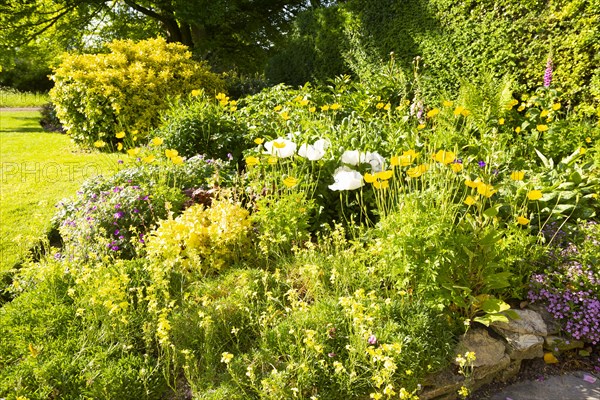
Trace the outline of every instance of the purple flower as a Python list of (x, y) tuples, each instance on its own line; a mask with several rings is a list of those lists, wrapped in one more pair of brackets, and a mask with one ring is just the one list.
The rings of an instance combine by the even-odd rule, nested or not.
[(370, 335), (370, 337), (368, 339), (368, 343), (371, 345), (375, 345), (377, 343), (377, 339), (375, 335)]
[(228, 153), (227, 156), (228, 160), (232, 160), (233, 159), (233, 155), (230, 153)]
[(332, 352), (330, 352), (329, 354), (328, 352), (328, 357), (332, 358), (336, 357), (336, 353)]
[(484, 168), (486, 165), (485, 161), (481, 160), (483, 161), (479, 161), (478, 163), (479, 167)]
[(120, 209), (121, 208), (121, 204), (116, 204), (114, 208), (116, 209)]
[(119, 251), (119, 246), (115, 245), (113, 245), (112, 247), (111, 245), (111, 250), (114, 251)]
[(134, 208), (133, 211), (133, 213), (139, 213), (139, 210), (136, 208)]
[(122, 211), (118, 211), (118, 212), (114, 214), (114, 218), (117, 219), (119, 219), (123, 217), (124, 213)]
[(121, 230), (117, 229), (114, 231), (114, 234), (115, 236), (119, 235), (120, 231)]
[(454, 160), (453, 163), (458, 164), (463, 164), (463, 160), (459, 158), (458, 158)]
[(553, 63), (551, 58), (548, 58), (544, 75), (544, 87), (548, 88), (551, 85), (553, 72)]
[(118, 164), (123, 164), (124, 161), (120, 159), (116, 162), (118, 162)]

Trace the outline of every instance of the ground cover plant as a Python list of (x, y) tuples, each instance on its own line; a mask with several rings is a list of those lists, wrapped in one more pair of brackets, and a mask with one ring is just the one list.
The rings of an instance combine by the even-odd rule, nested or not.
[[(46, 258), (24, 265), (7, 289), (13, 299), (0, 308), (0, 395), (7, 397), (45, 398), (52, 397), (248, 399), (418, 398), (430, 375), (453, 366), (455, 342), (470, 327), (509, 318), (499, 311), (528, 299), (548, 306), (564, 323), (564, 333), (594, 342), (597, 268), (598, 157), (598, 120), (576, 120), (550, 82), (530, 94), (513, 93), (511, 82), (483, 75), (463, 84), (457, 96), (438, 93), (436, 101), (421, 95), (419, 74), (408, 80), (391, 59), (362, 81), (341, 75), (326, 86), (307, 85), (294, 89), (281, 84), (242, 98), (194, 89), (174, 101), (156, 129), (146, 132), (147, 142), (135, 141), (128, 126), (91, 143), (92, 147), (115, 151), (122, 162), (118, 173), (85, 182), (75, 197), (63, 201), (53, 219), (65, 245), (48, 249)], [(581, 285), (580, 301), (566, 313), (561, 299), (572, 301), (574, 284)], [(555, 288), (542, 293), (537, 283)], [(564, 241), (559, 231), (571, 233)], [(458, 393), (466, 398), (468, 386)]]

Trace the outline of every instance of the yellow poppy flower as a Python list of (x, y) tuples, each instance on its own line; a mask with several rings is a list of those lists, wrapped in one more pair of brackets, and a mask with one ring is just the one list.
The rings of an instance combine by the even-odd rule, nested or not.
[(373, 183), (373, 186), (377, 189), (385, 189), (389, 188), (389, 181), (377, 181)]
[[(387, 170), (379, 172), (375, 175), (377, 179), (383, 180), (387, 180), (391, 179), (393, 175), (393, 171), (391, 170)], [(366, 181), (366, 178), (365, 179)]]
[(524, 103), (520, 105), (517, 110), (519, 112), (523, 111), (525, 109), (525, 105)]
[(560, 109), (561, 108), (561, 104), (559, 103), (555, 103), (554, 105), (553, 103), (552, 109), (556, 111)]
[(539, 132), (543, 132), (548, 130), (550, 128), (546, 125), (540, 124), (541, 125), (537, 125), (536, 128)]
[(432, 118), (439, 114), (440, 110), (437, 108), (435, 108), (431, 110), (427, 113), (427, 117), (429, 118)]
[(264, 141), (265, 140), (261, 138), (256, 138), (254, 141), (254, 143), (258, 144), (256, 145), (261, 145)]
[(316, 107), (312, 106), (314, 107), (310, 107), (309, 110), (309, 112), (314, 113), (316, 111)]
[(399, 166), (400, 164), (400, 157), (398, 156), (393, 156), (390, 158), (390, 162), (391, 166)]
[(591, 137), (586, 137), (585, 140), (585, 142), (589, 144), (589, 143), (593, 142), (592, 141)]
[(527, 225), (530, 221), (529, 219), (523, 216), (518, 216), (517, 219), (517, 223), (521, 225)]
[(274, 107), (274, 111), (277, 112), (281, 111), (282, 110), (282, 106), (280, 105), (278, 105)]
[(479, 194), (484, 196), (488, 198), (490, 197), (497, 192), (492, 185), (489, 185), (482, 182), (480, 182), (477, 187), (477, 191)]
[(500, 118), (498, 122), (499, 125), (504, 125), (505, 121), (505, 120), (504, 118)]
[(171, 160), (174, 165), (179, 165), (183, 164), (183, 157), (179, 156), (174, 156), (176, 157), (172, 157)]
[(377, 181), (377, 180), (376, 176), (369, 173), (365, 173), (364, 178), (365, 182), (368, 183), (373, 183)]
[(298, 103), (302, 106), (305, 106), (309, 104), (309, 100), (307, 99), (303, 99)]
[(515, 130), (516, 133), (520, 133), (521, 131), (521, 127), (516, 127)]
[(438, 152), (433, 155), (434, 160), (441, 163), (445, 165), (452, 163), (456, 158), (454, 153), (450, 151), (440, 150)]
[(99, 141), (94, 142), (94, 146), (97, 148), (101, 148), (105, 146), (107, 144), (103, 141), (101, 140), (97, 140)]
[(523, 171), (513, 171), (510, 175), (510, 179), (516, 181), (523, 181), (525, 174), (525, 172)]
[(123, 143), (119, 142), (117, 145), (117, 150), (120, 151), (123, 149)]
[(322, 107), (321, 105), (321, 110), (324, 111), (328, 111), (329, 109), (329, 105), (323, 105)]
[(541, 119), (542, 118), (548, 116), (549, 112), (548, 110), (542, 110), (540, 114)]
[(228, 101), (228, 97), (223, 93), (222, 92), (218, 93), (215, 97), (216, 99), (220, 101), (225, 100), (227, 99)]
[(582, 155), (586, 154), (587, 150), (585, 147), (580, 147), (579, 152), (580, 155)]
[(416, 178), (419, 177), (425, 173), (429, 168), (430, 167), (426, 164), (422, 164), (415, 167), (411, 168), (407, 170), (407, 175), (412, 178)]
[(159, 137), (156, 137), (151, 140), (153, 141), (151, 141), (154, 146), (158, 146), (163, 144), (164, 143), (164, 139)]
[(471, 113), (469, 110), (465, 109), (464, 108), (461, 112), (461, 115), (464, 117), (466, 117), (472, 114)]
[(336, 111), (334, 110), (339, 110), (341, 107), (342, 106), (338, 103), (334, 103), (330, 105), (330, 109)]
[(278, 160), (278, 158), (274, 156), (270, 156), (267, 160), (267, 162), (269, 165), (273, 165), (277, 164)]
[(527, 198), (530, 200), (535, 201), (541, 199), (542, 197), (543, 196), (541, 191), (539, 190), (532, 190), (527, 194)]
[(155, 160), (155, 156), (153, 155), (150, 155), (143, 157), (142, 160), (144, 163), (151, 163)]
[(290, 176), (287, 176), (283, 181), (284, 185), (288, 188), (290, 188), (294, 186), (298, 183), (298, 179)]
[(453, 101), (446, 100), (444, 101), (443, 102), (443, 106), (446, 107), (452, 107), (453, 105)]
[(425, 124), (419, 124), (417, 128), (420, 130), (424, 129), (426, 126)]
[(128, 149), (127, 152), (130, 156), (137, 156), (139, 154), (140, 150), (140, 148), (135, 147), (137, 148)]
[(289, 120), (290, 116), (289, 118), (289, 113), (286, 111), (282, 112), (281, 111), (280, 116), (285, 120)]
[(477, 188), (479, 184), (480, 183), (481, 183), (479, 178), (478, 178), (474, 181), (467, 179), (465, 181), (465, 185), (468, 187), (473, 188)]
[(384, 110), (387, 111), (389, 111), (391, 107), (391, 104), (390, 103), (386, 103), (385, 107), (384, 105)]
[(166, 157), (168, 158), (172, 158), (178, 156), (178, 151), (174, 149), (166, 149), (165, 152)]
[(470, 206), (474, 205), (477, 201), (475, 197), (468, 195), (464, 201), (464, 203), (469, 206)]
[(126, 135), (124, 131), (120, 131), (122, 132), (115, 133), (117, 134), (115, 135), (117, 139), (121, 139), (125, 137)]
[(380, 102), (376, 104), (376, 109), (381, 110), (379, 109), (384, 109), (382, 108), (386, 105), (382, 102)]
[(259, 164), (260, 162), (260, 160), (256, 157), (250, 156), (245, 159), (247, 166), (254, 166)]
[(452, 163), (451, 165), (451, 169), (456, 173), (461, 172), (463, 169), (463, 164), (459, 163)]
[(192, 97), (196, 97), (200, 95), (201, 95), (202, 91), (198, 89), (196, 89), (191, 91), (191, 95)]
[(457, 106), (454, 111), (455, 112), (453, 112), (455, 116), (458, 116), (462, 114), (462, 112), (466, 109), (462, 106)]

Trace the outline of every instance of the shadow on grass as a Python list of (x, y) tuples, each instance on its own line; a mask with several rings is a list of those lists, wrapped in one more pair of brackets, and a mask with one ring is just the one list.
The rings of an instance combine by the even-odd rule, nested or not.
[(32, 132), (36, 133), (40, 133), (44, 132), (41, 127), (39, 128), (28, 127), (24, 127), (22, 128), (2, 129), (0, 129), (0, 133), (28, 133)]

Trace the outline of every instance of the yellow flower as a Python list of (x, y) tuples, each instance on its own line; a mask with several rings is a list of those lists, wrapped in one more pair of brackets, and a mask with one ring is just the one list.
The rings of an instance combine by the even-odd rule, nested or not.
[(309, 112), (314, 113), (316, 111), (316, 107), (313, 106), (309, 108)]
[(117, 150), (120, 151), (123, 149), (123, 143), (119, 142), (117, 145)]
[(527, 194), (527, 198), (530, 200), (534, 201), (538, 200), (542, 198), (542, 192), (539, 190), (532, 190)]
[(192, 97), (196, 97), (200, 95), (201, 95), (202, 91), (198, 89), (196, 89), (191, 91), (191, 95)]
[(330, 107), (328, 106), (330, 105), (323, 105), (322, 107), (321, 105), (321, 110), (324, 111), (328, 111)]
[(126, 135), (124, 131), (120, 131), (122, 132), (115, 133), (117, 134), (115, 135), (117, 139), (121, 139), (125, 137)]
[(303, 99), (298, 103), (302, 106), (305, 106), (309, 104), (309, 100), (307, 99)]
[(505, 121), (505, 120), (504, 118), (500, 118), (498, 122), (499, 125), (504, 125)]
[(256, 138), (254, 141), (254, 143), (258, 144), (256, 145), (261, 145), (264, 141), (264, 139), (262, 138)]
[(445, 165), (452, 163), (456, 158), (454, 153), (450, 151), (440, 150), (435, 154), (433, 156), (434, 160), (441, 163)]
[(285, 120), (289, 120), (290, 116), (289, 118), (289, 113), (286, 111), (282, 112), (281, 111), (280, 116)]
[(515, 130), (516, 133), (520, 133), (521, 129), (521, 127), (516, 127)]
[(520, 105), (517, 110), (519, 112), (523, 111), (525, 109), (525, 105), (524, 103)]
[(429, 168), (430, 167), (426, 164), (422, 164), (415, 167), (411, 168), (407, 170), (407, 175), (412, 178), (416, 178), (419, 177), (425, 173)]
[[(390, 180), (393, 175), (393, 171), (391, 170), (385, 170), (387, 171), (383, 171), (379, 172), (375, 175), (377, 179), (384, 180)], [(365, 179), (366, 181), (366, 178)]]
[(260, 163), (260, 160), (256, 157), (250, 156), (245, 159), (247, 166), (252, 166), (256, 165)]
[(470, 392), (468, 388), (464, 386), (463, 386), (457, 391), (458, 395), (462, 398), (466, 398), (469, 396)]
[(548, 130), (549, 129), (547, 125), (539, 124), (541, 125), (537, 125), (536, 128), (539, 132), (543, 132)]
[(465, 181), (465, 185), (468, 187), (473, 188), (477, 188), (479, 184), (480, 183), (481, 183), (479, 178), (478, 177), (475, 181), (469, 180), (471, 179), (466, 179)]
[(385, 107), (384, 105), (384, 110), (387, 111), (389, 111), (391, 107), (391, 104), (390, 103), (386, 103)]
[(236, 106), (237, 105), (237, 101), (236, 100), (232, 100), (228, 103), (232, 106)]
[(373, 183), (373, 186), (377, 189), (387, 189), (389, 186), (389, 181), (377, 181)]
[(145, 163), (151, 163), (155, 160), (155, 156), (153, 155), (149, 155), (147, 156), (142, 158), (142, 161)]
[(529, 219), (523, 216), (518, 216), (517, 219), (517, 223), (521, 225), (527, 225), (530, 221)]
[(525, 172), (523, 171), (513, 171), (510, 175), (510, 179), (516, 181), (523, 181), (525, 174)]
[(166, 157), (171, 158), (178, 156), (178, 151), (174, 149), (166, 149), (165, 152)]
[(155, 146), (159, 146), (163, 144), (164, 143), (164, 139), (159, 137), (156, 137), (152, 139), (151, 143)]
[(463, 164), (459, 163), (452, 163), (451, 166), (452, 170), (456, 173), (457, 173), (463, 170)]
[(290, 176), (287, 176), (283, 181), (284, 185), (288, 188), (290, 188), (294, 186), (298, 183), (298, 179)]
[(396, 156), (392, 156), (390, 159), (390, 162), (391, 166), (399, 166), (400, 164), (400, 157)]
[[(396, 156), (397, 160), (394, 160), (393, 156), (391, 161), (392, 165), (398, 165), (402, 166), (402, 167), (411, 165), (418, 155), (413, 149), (403, 152), (402, 156), (398, 157), (397, 158)], [(394, 161), (398, 162), (398, 164), (394, 164)]]
[(516, 105), (519, 103), (516, 99), (511, 100), (508, 104), (507, 102), (506, 108), (509, 110), (510, 110)]
[(469, 206), (471, 206), (475, 204), (477, 200), (476, 199), (475, 197), (468, 195), (464, 201), (465, 204)]
[(380, 110), (381, 109), (386, 105), (382, 102), (380, 102), (376, 104), (376, 109)]
[(592, 141), (591, 137), (586, 137), (585, 140), (585, 142), (589, 144), (589, 143), (593, 142)]
[(482, 182), (480, 182), (477, 187), (477, 191), (479, 194), (484, 196), (488, 198), (490, 197), (497, 192), (492, 185), (489, 185)]
[(369, 173), (365, 173), (364, 178), (365, 182), (368, 183), (373, 183), (377, 181), (377, 180), (376, 176)]
[(237, 106), (233, 106), (228, 109), (232, 112), (236, 111), (237, 110)]
[(469, 110), (465, 109), (464, 109), (461, 111), (461, 115), (465, 117), (469, 116), (472, 113)]
[(453, 105), (453, 101), (446, 100), (444, 101), (443, 102), (443, 106), (446, 107), (452, 107)]
[(542, 110), (541, 114), (540, 112), (540, 117), (542, 118), (548, 116), (549, 112), (548, 110)]
[(382, 399), (383, 395), (380, 393), (371, 393), (370, 396), (373, 400), (378, 400)]
[(273, 143), (273, 147), (277, 148), (278, 149), (284, 148), (286, 145), (286, 143), (284, 142), (280, 142), (274, 141)]
[(130, 156), (137, 156), (139, 154), (140, 150), (140, 148), (135, 147), (137, 148), (128, 149), (127, 152)]
[(277, 112), (281, 111), (282, 110), (282, 106), (280, 105), (278, 105), (274, 107), (274, 111)]
[(183, 164), (183, 157), (179, 156), (175, 156), (171, 158), (172, 163), (175, 165), (179, 165)]
[(101, 148), (107, 145), (106, 144), (104, 141), (100, 140), (99, 140), (95, 142), (94, 141), (94, 146), (97, 148)]
[(233, 358), (233, 354), (227, 352), (223, 352), (222, 355), (221, 362), (226, 363), (224, 364), (229, 364), (229, 363)]
[(278, 158), (274, 156), (270, 156), (267, 160), (267, 162), (269, 165), (273, 165), (277, 164), (278, 160)]
[(455, 112), (453, 112), (455, 116), (458, 116), (462, 114), (462, 112), (466, 109), (462, 106), (457, 106), (454, 111)]
[(561, 104), (559, 103), (555, 103), (554, 105), (553, 103), (552, 109), (556, 111), (560, 109), (561, 108)]
[(334, 103), (330, 105), (330, 109), (336, 111), (334, 110), (339, 110), (341, 107), (341, 105), (337, 103)]
[(426, 126), (425, 124), (419, 124), (417, 128), (420, 130), (424, 129)]
[(221, 101), (226, 100), (228, 100), (228, 97), (223, 93), (221, 92), (219, 93), (215, 96), (217, 100)]
[(427, 117), (429, 118), (432, 118), (439, 114), (440, 110), (437, 108), (435, 108), (431, 110), (427, 113)]
[(582, 155), (586, 154), (587, 150), (585, 147), (580, 147), (579, 152), (580, 155)]

